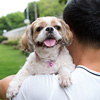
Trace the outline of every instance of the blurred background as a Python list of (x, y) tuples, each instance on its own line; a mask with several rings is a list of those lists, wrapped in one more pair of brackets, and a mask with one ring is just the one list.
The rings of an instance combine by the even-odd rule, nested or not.
[(1, 0), (0, 3), (0, 79), (1, 79), (9, 75), (16, 74), (18, 71), (23, 65), (26, 60), (26, 58), (29, 54), (21, 49), (20, 42), (20, 40), (25, 31), (26, 27), (33, 22), (36, 18), (46, 16), (55, 16), (59, 18), (62, 18), (63, 11), (66, 5), (67, 1), (68, 0)]

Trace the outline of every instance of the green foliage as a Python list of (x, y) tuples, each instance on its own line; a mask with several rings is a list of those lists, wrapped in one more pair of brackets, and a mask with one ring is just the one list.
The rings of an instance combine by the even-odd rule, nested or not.
[(1, 79), (9, 75), (12, 75), (17, 73), (19, 69), (23, 66), (26, 60), (26, 59), (25, 55), (22, 54), (20, 50), (14, 50), (12, 47), (4, 45), (0, 45), (0, 79)]
[(8, 40), (8, 38), (4, 36), (1, 36), (0, 34), (0, 43), (5, 40)]
[[(35, 9), (34, 8), (35, 2), (32, 2), (28, 4), (29, 14), (30, 23), (32, 23), (35, 19)], [(27, 17), (26, 13), (27, 7), (24, 11), (25, 18), (27, 19)], [(37, 12), (38, 10), (38, 4), (37, 6)], [(39, 12), (38, 15), (39, 17)]]
[(7, 15), (7, 17), (10, 21), (12, 30), (13, 28), (17, 28), (25, 25), (24, 22), (24, 18), (25, 20), (24, 14), (21, 12), (15, 12), (17, 13), (12, 13)]
[(7, 16), (4, 17), (4, 16), (0, 18), (0, 34), (2, 35), (4, 29), (6, 29), (8, 31), (12, 29), (20, 27), (25, 25), (24, 22), (24, 18), (25, 20), (24, 14), (21, 12), (15, 12), (17, 13), (12, 13), (7, 15)]
[[(48, 16), (52, 16), (61, 17), (63, 13), (64, 7), (65, 9), (65, 4), (61, 3), (60, 5), (59, 0), (39, 0), (41, 1), (37, 2), (37, 11), (38, 17)], [(32, 3), (29, 3), (28, 8), (29, 6), (29, 17), (31, 24), (35, 19), (35, 13), (34, 6), (34, 2), (30, 2)], [(24, 13), (26, 17), (26, 8), (24, 12)]]
[(58, 0), (41, 0), (38, 2), (39, 12), (40, 17), (45, 16), (54, 16), (58, 17), (62, 15), (63, 13), (64, 7), (65, 9), (65, 4), (60, 4)]
[(4, 16), (0, 18), (0, 35), (2, 35), (4, 29), (9, 30), (11, 29), (11, 25), (10, 21), (6, 16), (5, 18)]
[(68, 0), (59, 0), (59, 3), (65, 3), (66, 4)]
[(12, 46), (17, 45), (19, 44), (19, 40), (9, 40), (4, 44)]

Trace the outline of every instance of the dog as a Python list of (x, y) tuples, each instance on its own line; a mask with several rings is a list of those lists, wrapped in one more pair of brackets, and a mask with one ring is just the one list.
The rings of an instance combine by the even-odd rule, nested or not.
[(55, 17), (51, 17), (47, 16), (49, 17), (41, 17), (39, 18), (35, 21), (27, 28), (25, 33), (21, 41), (22, 46), (24, 49), (25, 50), (32, 52), (27, 59), (27, 60), (24, 65), (16, 75), (14, 79), (10, 82), (6, 95), (8, 99), (9, 99), (16, 95), (17, 94), (22, 83), (25, 79), (31, 75), (44, 74), (58, 74), (58, 77), (62, 86), (66, 86), (68, 87), (72, 84), (70, 75), (73, 70), (74, 70), (75, 66), (73, 63), (73, 60), (69, 52), (66, 48), (66, 46), (70, 45), (72, 41), (73, 36), (68, 26), (62, 19), (59, 19)]

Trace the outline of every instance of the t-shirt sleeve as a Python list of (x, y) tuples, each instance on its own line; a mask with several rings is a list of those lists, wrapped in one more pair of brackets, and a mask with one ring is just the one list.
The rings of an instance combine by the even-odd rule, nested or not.
[[(31, 76), (24, 80), (24, 81), (19, 91), (19, 92), (16, 97), (13, 98), (13, 100), (50, 100), (50, 97), (51, 99), (54, 93), (54, 90), (56, 93), (55, 89), (57, 86), (57, 84), (59, 88), (59, 83), (56, 76), (54, 75), (34, 75), (36, 76)], [(55, 95), (57, 98), (58, 94), (57, 93), (57, 96)]]

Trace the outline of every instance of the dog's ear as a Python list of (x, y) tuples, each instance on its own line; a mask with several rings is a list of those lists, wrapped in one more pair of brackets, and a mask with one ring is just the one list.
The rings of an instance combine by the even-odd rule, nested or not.
[(62, 44), (66, 46), (68, 46), (72, 43), (73, 37), (73, 35), (71, 31), (70, 30), (69, 26), (61, 19), (60, 20), (60, 21), (62, 25), (63, 29), (62, 30), (62, 38), (63, 36)]
[(33, 52), (34, 50), (33, 36), (33, 32), (32, 25), (28, 26), (28, 27), (25, 32), (21, 40), (21, 44), (22, 48), (23, 49), (29, 52)]

